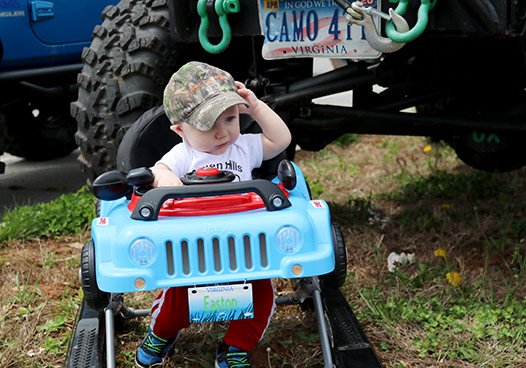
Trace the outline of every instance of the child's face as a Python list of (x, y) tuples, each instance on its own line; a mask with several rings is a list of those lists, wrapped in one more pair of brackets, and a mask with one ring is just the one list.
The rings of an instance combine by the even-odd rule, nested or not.
[(224, 153), (228, 148), (232, 144), (236, 141), (240, 134), (239, 115), (238, 106), (233, 106), (222, 113), (218, 118), (212, 128), (208, 131), (201, 131), (186, 123), (179, 124), (170, 126), (172, 130), (185, 139), (188, 144), (195, 149), (202, 152), (218, 155)]

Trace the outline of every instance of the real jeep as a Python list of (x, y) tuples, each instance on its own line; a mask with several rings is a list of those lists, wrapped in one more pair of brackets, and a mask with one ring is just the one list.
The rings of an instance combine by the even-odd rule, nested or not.
[[(404, 17), (411, 30), (425, 22), (421, 33), (409, 42), (397, 42), (386, 37), (392, 22), (370, 13), (379, 31), (379, 40), (393, 42), (395, 50), (379, 51), (370, 46), (375, 42), (360, 24), (347, 23), (351, 3), (341, 0), (221, 0), (212, 1), (123, 0), (102, 10), (102, 23), (94, 28), (90, 45), (82, 51), (82, 69), (78, 77), (80, 49), (89, 44), (89, 31), (97, 21), (101, 9), (111, 1), (56, 2), (11, 0), (1, 2), (0, 122), (2, 133), (0, 149), (31, 159), (46, 159), (66, 154), (80, 144), (80, 160), (90, 183), (99, 174), (115, 167), (117, 148), (125, 132), (144, 111), (160, 105), (162, 91), (171, 73), (187, 60), (202, 60), (229, 70), (238, 79), (246, 82), (286, 120), (294, 136), (294, 143), (307, 150), (318, 150), (346, 132), (376, 134), (421, 135), (443, 140), (452, 145), (462, 160), (475, 168), (491, 171), (512, 170), (523, 166), (526, 160), (522, 146), (525, 133), (524, 114), (525, 56), (524, 51), (526, 6), (519, 0), (434, 0), (363, 0), (364, 8), (377, 8), (387, 15), (389, 9), (405, 5)], [(312, 99), (352, 90), (352, 107), (315, 104)], [(340, 59), (344, 66), (322, 75), (312, 76), (313, 57)], [(70, 107), (78, 129), (74, 143), (75, 123), (68, 115), (68, 104), (78, 94), (77, 100)], [(406, 113), (405, 108), (414, 108), (417, 113)], [(425, 13), (420, 10), (431, 5), (432, 9)]]
[[(434, 0), (423, 33), (394, 52), (380, 52), (371, 48), (362, 25), (347, 23), (345, 10), (334, 1), (279, 0), (221, 0), (211, 1), (124, 0), (103, 10), (103, 23), (95, 28), (91, 45), (82, 52), (84, 66), (78, 79), (79, 97), (70, 110), (78, 123), (77, 138), (81, 148), (80, 160), (91, 182), (100, 173), (115, 167), (117, 147), (125, 132), (144, 111), (161, 104), (162, 90), (173, 71), (187, 60), (201, 60), (227, 69), (239, 80), (245, 81), (283, 117), (293, 133), (294, 143), (307, 150), (318, 150), (345, 133), (416, 135), (428, 136), (446, 141), (454, 147), (460, 158), (470, 165), (482, 170), (503, 171), (519, 168), (526, 163), (522, 141), (525, 136), (525, 20), (526, 6), (520, 1), (478, 0), (474, 1)], [(406, 3), (405, 18), (410, 28), (421, 23), (419, 8), (431, 4), (429, 0), (394, 3), (366, 0), (364, 7), (377, 7), (383, 12)], [(352, 107), (313, 104), (313, 99), (343, 91), (353, 91)], [(313, 77), (312, 66), (314, 56), (343, 59), (345, 66)], [(382, 39), (388, 39), (385, 35), (386, 21), (373, 14)], [(231, 29), (231, 39), (225, 41), (225, 22)], [(409, 107), (416, 107), (416, 113), (400, 112)], [(375, 84), (383, 87), (381, 92), (372, 91)], [(339, 0), (340, 5), (348, 8), (351, 4)], [(229, 11), (216, 13), (221, 6)]]

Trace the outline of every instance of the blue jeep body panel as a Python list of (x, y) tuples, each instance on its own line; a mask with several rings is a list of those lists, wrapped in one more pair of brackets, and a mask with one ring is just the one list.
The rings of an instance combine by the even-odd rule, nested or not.
[(275, 211), (268, 211), (264, 208), (243, 212), (214, 215), (175, 217), (161, 216), (155, 221), (134, 220), (128, 207), (129, 199), (123, 198), (113, 201), (101, 201), (100, 216), (92, 221), (92, 237), (95, 248), (96, 280), (100, 290), (107, 292), (134, 292), (174, 286), (197, 285), (269, 278), (292, 278), (316, 276), (326, 274), (334, 270), (335, 260), (329, 208), (323, 200), (311, 201), (305, 179), (296, 165), (297, 186), (289, 192), (290, 207)]
[(81, 53), (83, 48), (89, 46), (92, 32), (95, 26), (101, 22), (101, 14), (106, 5), (117, 4), (117, 0), (55, 0), (51, 1), (31, 0), (5, 0), (0, 3), (0, 40), (3, 51), (0, 61), (0, 72), (9, 70), (35, 68), (81, 62)]

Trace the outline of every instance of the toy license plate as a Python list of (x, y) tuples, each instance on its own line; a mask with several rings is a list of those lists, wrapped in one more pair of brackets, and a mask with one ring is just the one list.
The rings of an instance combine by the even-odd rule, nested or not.
[(247, 319), (253, 318), (253, 309), (252, 286), (249, 282), (244, 284), (222, 285), (188, 288), (190, 322), (192, 323)]
[[(376, 59), (382, 54), (371, 47), (365, 38), (363, 27), (358, 25), (351, 25), (347, 23), (344, 10), (331, 0), (259, 0), (259, 10), (261, 29), (265, 37), (262, 52), (263, 59), (277, 59), (301, 57), (315, 57), (365, 59)], [(362, 0), (363, 6), (381, 9), (381, 0)], [(376, 27), (380, 28), (380, 18), (374, 14)]]

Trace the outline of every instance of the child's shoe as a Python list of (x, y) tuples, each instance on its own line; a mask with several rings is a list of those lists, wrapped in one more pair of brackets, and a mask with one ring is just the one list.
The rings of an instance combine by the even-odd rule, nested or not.
[(249, 352), (240, 349), (234, 346), (229, 346), (222, 342), (217, 349), (215, 365), (216, 368), (250, 368), (251, 366), (249, 358)]
[(149, 329), (148, 333), (137, 350), (135, 360), (136, 366), (142, 368), (161, 367), (164, 358), (177, 339), (177, 336), (168, 340), (158, 337)]

